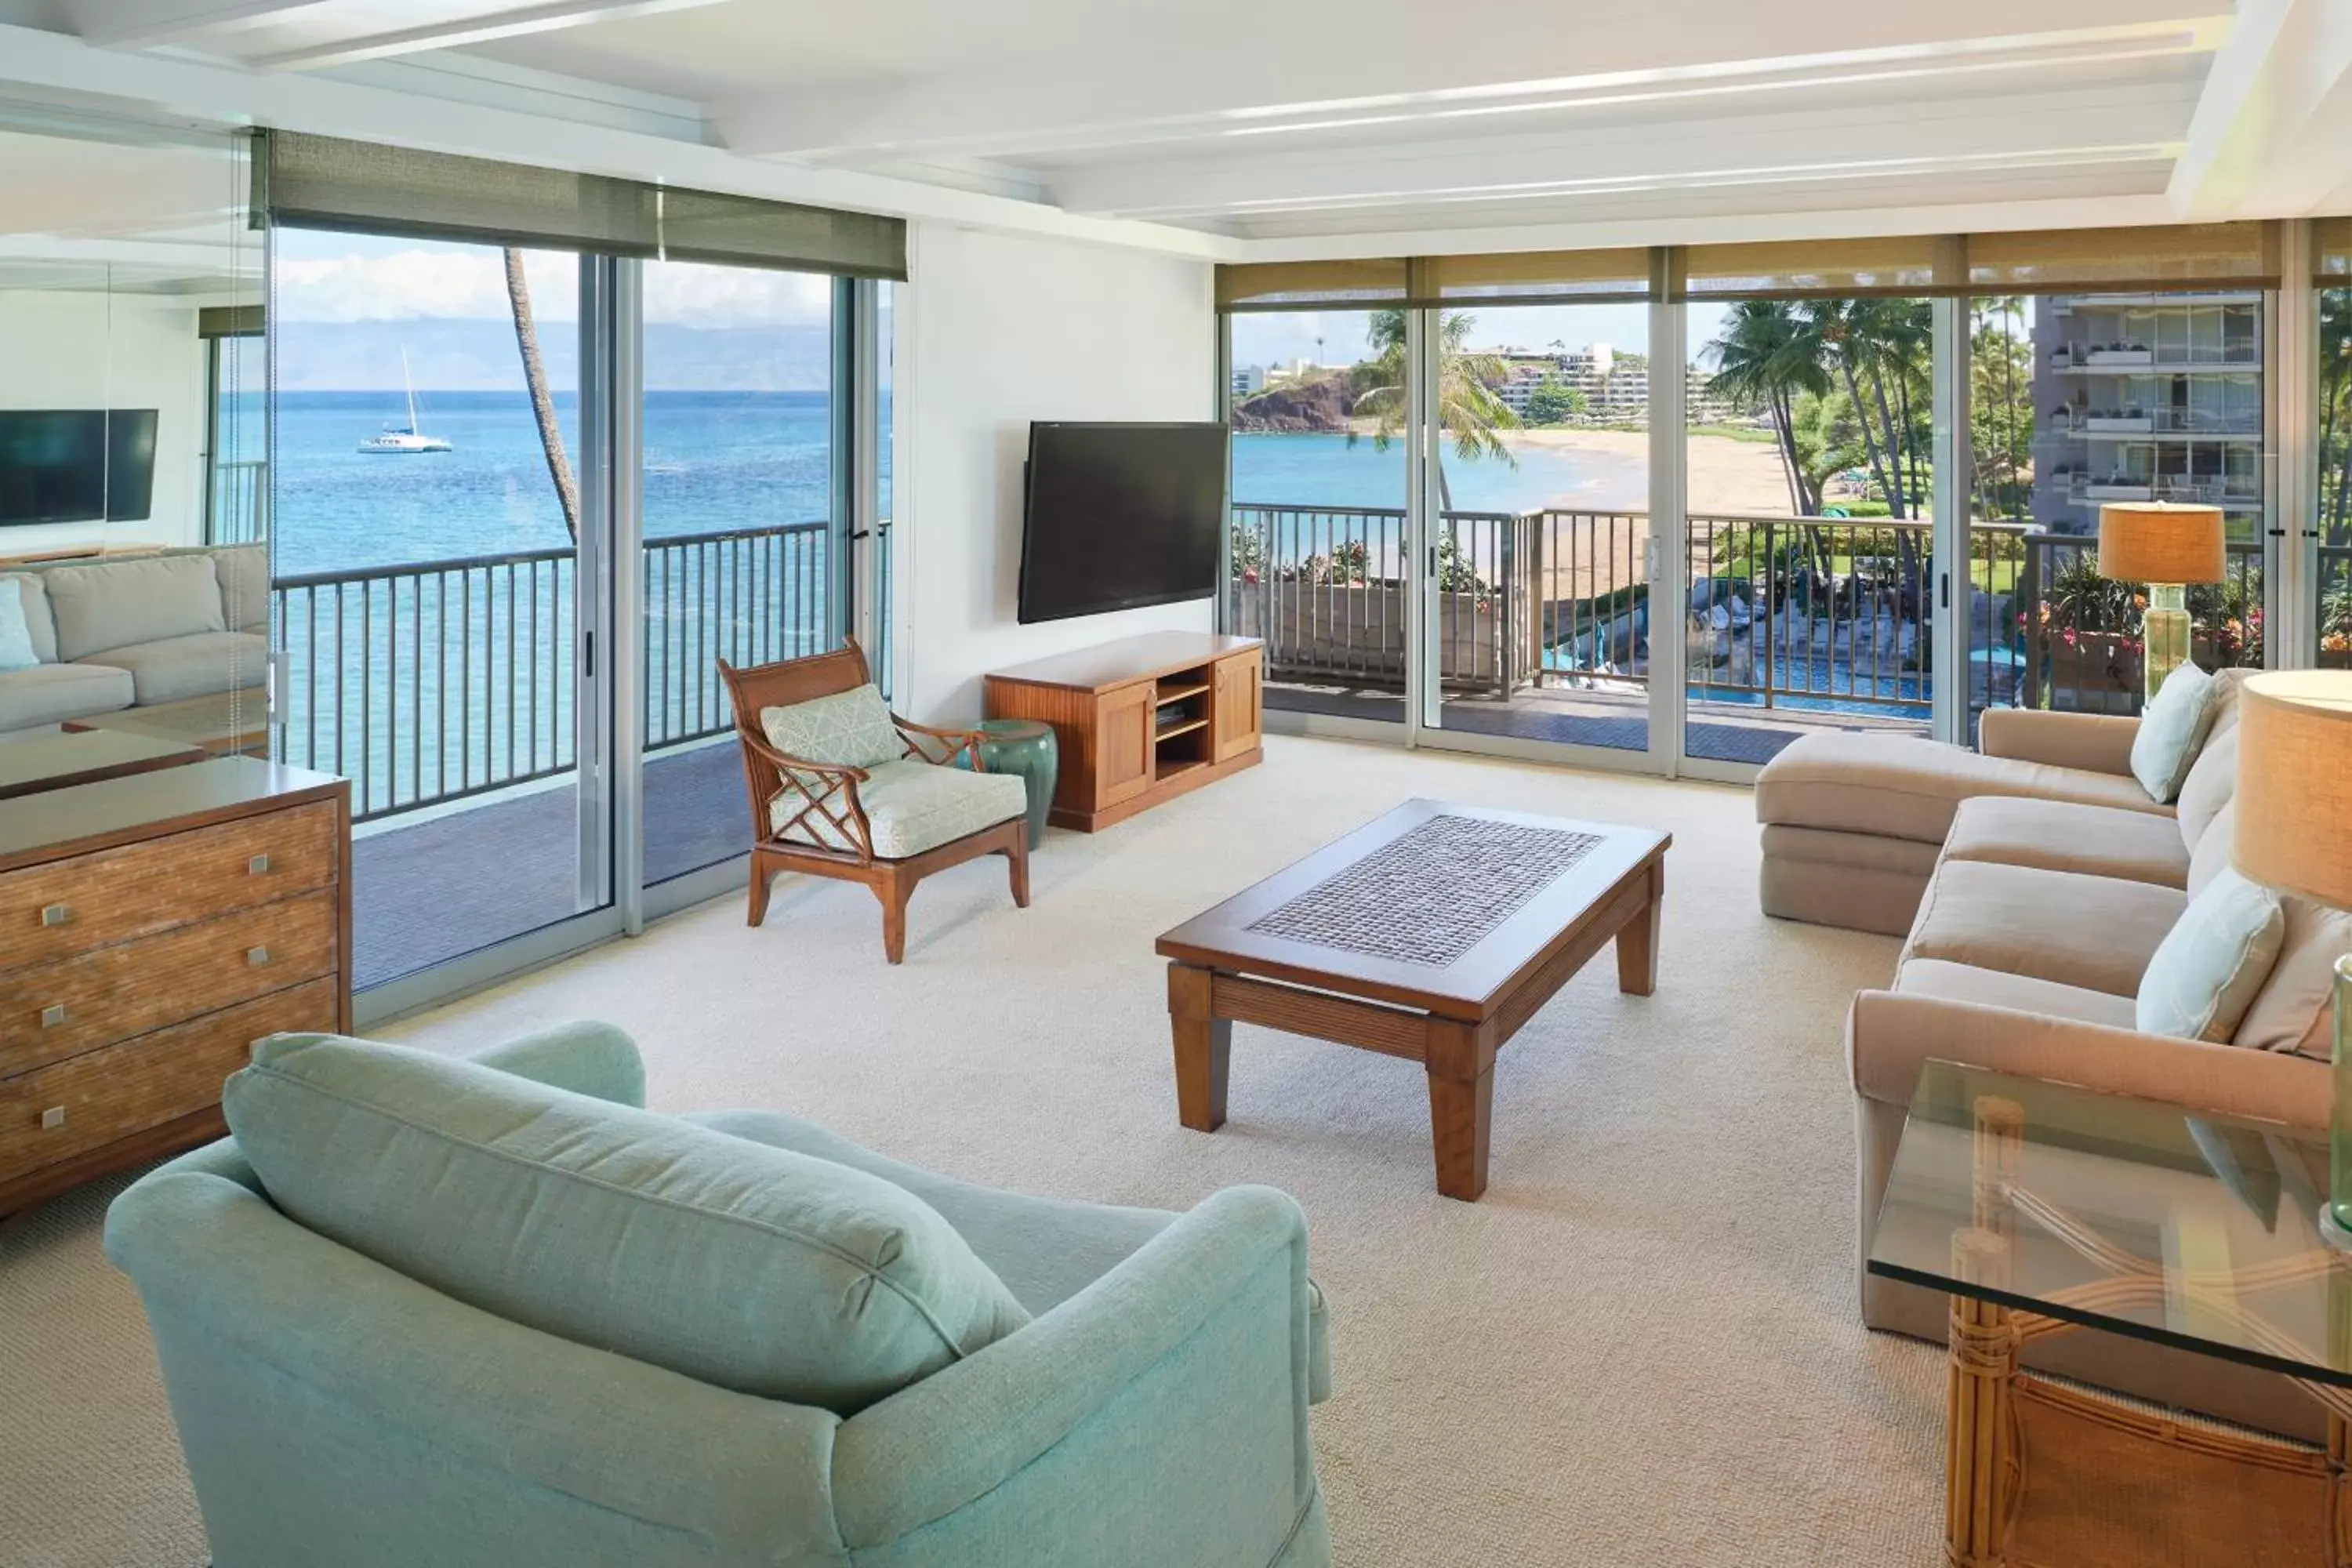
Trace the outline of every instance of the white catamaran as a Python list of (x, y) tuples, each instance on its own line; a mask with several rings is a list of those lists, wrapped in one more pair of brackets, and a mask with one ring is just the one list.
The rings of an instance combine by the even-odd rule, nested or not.
[(387, 424), (379, 435), (361, 440), (357, 449), (362, 454), (400, 454), (453, 451), (452, 444), (446, 438), (423, 435), (418, 428), (415, 399), (404, 347), (401, 351), (408, 417), (404, 426)]

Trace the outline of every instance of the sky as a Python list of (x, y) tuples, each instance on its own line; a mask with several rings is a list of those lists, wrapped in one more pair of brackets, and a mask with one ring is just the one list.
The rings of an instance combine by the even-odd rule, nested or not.
[[(1474, 309), (1468, 346), (1475, 349), (1521, 348), (1543, 351), (1556, 342), (1574, 351), (1600, 342), (1623, 352), (1647, 353), (1647, 305), (1631, 304)], [(1303, 358), (1320, 363), (1351, 363), (1365, 355), (1366, 312), (1286, 312), (1234, 315), (1233, 361), (1236, 367), (1287, 363)], [(1688, 337), (1694, 355), (1717, 330), (1724, 312), (1721, 306), (1692, 305)]]
[[(288, 229), (278, 232), (274, 279), (277, 315), (284, 321), (339, 322), (459, 318), (509, 318), (501, 253), (486, 247)], [(829, 322), (831, 279), (819, 275), (656, 261), (645, 268), (645, 311), (648, 321), (697, 327), (780, 326), (824, 327)], [(551, 321), (577, 321), (577, 258), (570, 254), (533, 252), (524, 261), (535, 318)]]

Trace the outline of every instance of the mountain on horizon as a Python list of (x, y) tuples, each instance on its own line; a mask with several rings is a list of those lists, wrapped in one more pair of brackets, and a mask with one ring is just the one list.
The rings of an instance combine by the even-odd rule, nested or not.
[[(415, 386), (421, 392), (523, 391), (525, 384), (512, 325), (506, 318), (422, 318), (349, 322), (283, 321), (276, 331), (277, 387), (281, 391), (400, 391), (404, 352)], [(830, 367), (830, 333), (822, 326), (740, 326), (706, 328), (655, 321), (645, 328), (644, 376), (647, 391), (814, 392), (826, 387)], [(579, 344), (576, 322), (541, 320), (538, 329), (541, 353), (551, 382), (560, 389), (576, 384)]]

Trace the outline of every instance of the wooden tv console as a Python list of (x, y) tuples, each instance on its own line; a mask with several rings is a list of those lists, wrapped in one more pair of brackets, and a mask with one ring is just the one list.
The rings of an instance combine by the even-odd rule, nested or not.
[(1050, 820), (1056, 826), (1094, 832), (1258, 762), (1262, 759), (1261, 691), (1263, 644), (1255, 638), (1173, 632), (1135, 637), (987, 674), (983, 700), (988, 717), (1040, 720), (1055, 729), (1061, 758)]

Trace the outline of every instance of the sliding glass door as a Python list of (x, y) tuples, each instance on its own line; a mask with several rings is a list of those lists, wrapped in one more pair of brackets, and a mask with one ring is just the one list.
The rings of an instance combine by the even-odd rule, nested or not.
[(351, 780), (354, 820), (352, 971), (357, 988), (382, 986), (611, 903), (609, 796), (583, 784), (602, 775), (604, 678), (593, 647), (602, 552), (595, 508), (583, 506), (583, 480), (604, 460), (598, 443), (583, 439), (578, 256), (280, 227), (272, 233), (274, 637), (280, 650), (279, 752), (285, 761)]

